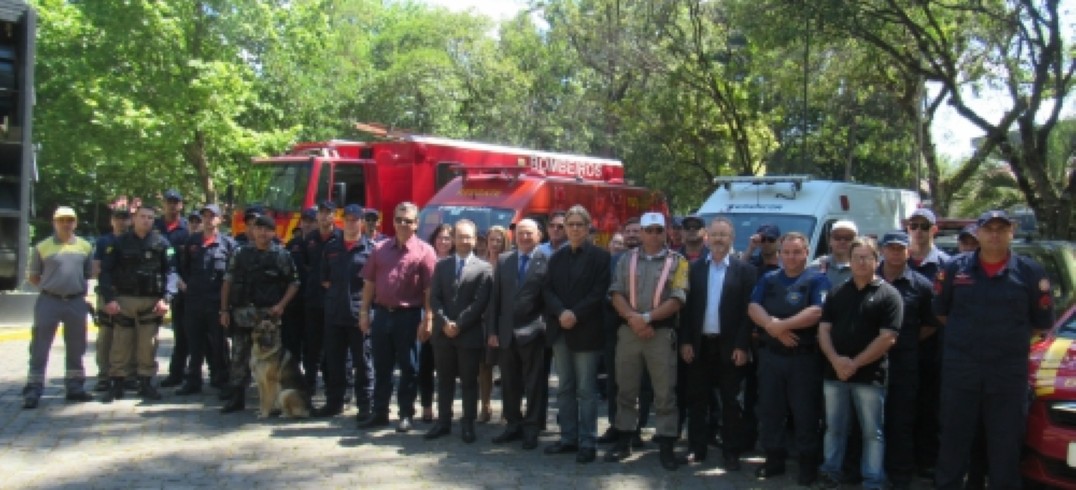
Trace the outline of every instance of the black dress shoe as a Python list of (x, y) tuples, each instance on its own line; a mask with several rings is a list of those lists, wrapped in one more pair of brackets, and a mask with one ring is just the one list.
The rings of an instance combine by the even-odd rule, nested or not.
[(413, 427), (412, 418), (410, 417), (402, 417), (399, 421), (396, 428), (396, 432), (401, 433), (406, 433), (411, 431)]
[(524, 435), (523, 440), (521, 447), (525, 450), (532, 450), (538, 447), (538, 439), (537, 435)]
[(179, 375), (170, 374), (164, 379), (158, 385), (163, 388), (167, 388), (180, 386), (183, 381), (183, 376)]
[(328, 403), (316, 409), (315, 409), (311, 415), (316, 418), (322, 418), (333, 417), (339, 415), (343, 412), (343, 404)]
[(95, 392), (107, 392), (110, 387), (110, 383), (108, 379), (98, 379), (92, 389)]
[(464, 442), (469, 444), (475, 442), (476, 438), (476, 435), (473, 421), (465, 420), (461, 422), (461, 437)]
[(784, 465), (776, 466), (769, 466), (765, 464), (756, 469), (755, 476), (760, 479), (765, 479), (774, 477), (782, 475), (787, 471)]
[(558, 441), (544, 449), (544, 453), (549, 455), (560, 454), (574, 453), (578, 451), (579, 447), (575, 444), (571, 444), (565, 443)]
[(724, 464), (723, 466), (726, 471), (740, 471), (742, 467), (741, 466), (740, 458), (739, 454), (732, 453), (728, 453), (723, 456)]
[(635, 432), (630, 439), (631, 447), (637, 449), (645, 447), (645, 442), (643, 441), (639, 432)]
[(226, 401), (231, 399), (236, 389), (229, 385), (220, 388), (218, 395), (218, 399), (222, 401)]
[(584, 447), (579, 449), (576, 456), (576, 462), (580, 464), (584, 464), (592, 462), (596, 459), (596, 449), (591, 447), (591, 448)]
[(705, 462), (707, 456), (706, 452), (702, 451), (693, 451), (685, 455), (677, 457), (677, 462), (682, 465), (695, 464), (699, 464)]
[(201, 386), (194, 385), (189, 383), (185, 383), (174, 393), (178, 396), (184, 396), (196, 394), (200, 394), (202, 391)]
[(614, 427), (609, 427), (602, 435), (597, 438), (596, 442), (599, 444), (607, 444), (615, 442), (618, 438), (620, 434)]
[(357, 424), (359, 429), (372, 429), (390, 426), (389, 420), (387, 415), (374, 415)]
[(449, 435), (451, 432), (451, 427), (450, 423), (438, 422), (431, 427), (424, 435), (424, 439), (429, 440), (436, 439), (440, 437)]
[(39, 403), (39, 398), (35, 397), (28, 397), (24, 399), (22, 407), (24, 409), (34, 409), (38, 407)]
[(631, 446), (629, 441), (618, 440), (616, 444), (605, 454), (604, 461), (609, 462), (616, 462), (621, 461), (631, 456), (632, 452)]
[(94, 400), (93, 396), (89, 393), (84, 391), (80, 391), (76, 392), (70, 392), (65, 395), (65, 400), (73, 402), (89, 402)]
[(492, 442), (496, 444), (501, 444), (510, 442), (522, 439), (523, 435), (521, 429), (517, 428), (514, 429), (510, 428), (506, 428), (504, 432), (497, 436), (492, 439)]

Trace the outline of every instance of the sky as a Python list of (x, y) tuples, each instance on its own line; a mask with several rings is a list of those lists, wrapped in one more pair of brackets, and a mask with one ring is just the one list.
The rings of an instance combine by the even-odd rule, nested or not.
[[(972, 139), (983, 135), (982, 131), (947, 105), (943, 105), (939, 110), (932, 128), (932, 135), (939, 153), (955, 160), (970, 157), (973, 152)], [(498, 20), (508, 19), (527, 6), (524, 0), (426, 0), (428, 4), (441, 6), (458, 11), (472, 10)], [(970, 99), (969, 106), (988, 121), (996, 121), (1000, 119), (1006, 107), (1006, 96), (986, 92), (979, 97)], [(1076, 117), (1076, 97), (1071, 97), (1062, 112), (1063, 117)], [(1063, 16), (1070, 19), (1066, 24), (1072, 26), (1076, 23), (1072, 20), (1076, 13), (1068, 9)], [(1050, 106), (1039, 111), (1046, 114)]]

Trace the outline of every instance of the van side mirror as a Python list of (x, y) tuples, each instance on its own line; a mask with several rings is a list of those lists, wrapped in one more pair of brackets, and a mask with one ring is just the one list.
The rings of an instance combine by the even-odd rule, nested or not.
[(347, 184), (343, 182), (338, 182), (334, 184), (334, 190), (333, 199), (336, 204), (338, 208), (342, 209), (346, 205), (346, 200)]

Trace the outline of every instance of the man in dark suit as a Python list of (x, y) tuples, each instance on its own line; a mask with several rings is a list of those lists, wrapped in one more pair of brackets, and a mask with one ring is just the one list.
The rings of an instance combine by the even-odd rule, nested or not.
[(439, 261), (435, 267), (432, 279), (430, 303), (434, 313), (433, 332), (431, 338), (437, 376), (438, 421), (425, 435), (425, 439), (434, 439), (451, 433), (452, 406), (455, 395), (456, 379), (458, 375), (462, 386), (463, 416), (460, 423), (463, 442), (472, 443), (475, 439), (475, 420), (477, 416), (478, 372), (480, 361), (484, 356), (483, 315), (487, 307), (492, 287), (492, 266), (472, 253), (476, 240), (476, 224), (470, 220), (462, 219), (455, 224), (454, 238), (456, 254)]
[(557, 399), (559, 424), (561, 429), (560, 440), (545, 449), (546, 454), (555, 454), (577, 452), (576, 459), (577, 463), (589, 463), (595, 459), (597, 426), (597, 368), (604, 342), (604, 303), (611, 279), (609, 270), (610, 258), (608, 252), (587, 241), (591, 218), (586, 209), (577, 205), (570, 208), (565, 215), (568, 245), (559, 249), (549, 260), (549, 270), (545, 280), (544, 296), (547, 318), (547, 344), (552, 347), (559, 383)]
[(740, 470), (739, 454), (746, 450), (742, 407), (737, 398), (748, 358), (752, 324), (746, 310), (757, 279), (757, 272), (753, 266), (742, 260), (729, 256), (734, 237), (734, 227), (728, 219), (719, 217), (712, 220), (707, 232), (710, 254), (690, 264), (688, 298), (681, 316), (680, 354), (688, 366), (686, 382), (689, 426), (688, 431), (689, 449), (688, 462), (701, 462), (706, 459), (708, 442), (712, 437), (708, 418), (713, 388), (719, 389), (721, 407), (724, 466), (727, 471)]
[[(544, 280), (549, 260), (536, 249), (541, 236), (536, 221), (525, 219), (516, 224), (515, 231), (517, 250), (500, 255), (494, 277), (494, 286), (487, 316), (487, 334), (489, 347), (500, 347), (500, 365), (502, 376), (503, 412), (508, 424), (503, 433), (493, 439), (494, 444), (523, 439), (522, 447), (529, 450), (537, 447), (537, 438), (541, 423), (538, 406), (541, 401), (541, 377), (544, 371), (545, 338), (544, 305), (542, 297)], [(528, 400), (525, 416), (520, 410), (524, 394)]]

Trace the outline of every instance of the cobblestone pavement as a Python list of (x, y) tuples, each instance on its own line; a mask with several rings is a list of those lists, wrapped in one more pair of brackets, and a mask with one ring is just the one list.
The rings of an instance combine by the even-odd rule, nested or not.
[[(356, 430), (353, 408), (337, 418), (294, 421), (280, 419), (258, 420), (252, 407), (240, 414), (221, 415), (215, 389), (198, 396), (177, 398), (168, 388), (162, 401), (146, 404), (131, 395), (113, 404), (64, 402), (62, 389), (63, 337), (58, 336), (50, 357), (49, 378), (40, 407), (34, 410), (21, 410), (21, 388), (24, 383), (28, 357), (28, 328), (0, 328), (0, 488), (125, 488), (500, 488), (568, 489), (573, 488), (795, 488), (795, 467), (785, 476), (761, 483), (752, 477), (759, 458), (748, 458), (741, 473), (725, 473), (716, 466), (720, 450), (711, 451), (710, 462), (669, 472), (660, 467), (654, 442), (623, 463), (604, 463), (600, 459), (588, 465), (576, 464), (572, 455), (546, 456), (540, 449), (557, 440), (554, 407), (550, 411), (549, 431), (542, 434), (539, 449), (525, 452), (517, 443), (496, 446), (489, 441), (504, 428), (500, 423), (478, 424), (478, 442), (468, 445), (460, 442), (458, 425), (451, 436), (428, 442), (421, 436), (429, 426), (420, 422), (410, 434), (398, 434), (390, 428), (369, 432)], [(172, 343), (171, 330), (162, 329), (159, 362), (165, 367)], [(88, 372), (94, 373), (92, 332), (89, 352), (84, 358)], [(256, 405), (256, 390), (251, 389), (247, 407)], [(603, 404), (599, 432), (607, 426)], [(494, 418), (499, 414), (499, 401), (494, 401)]]

